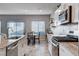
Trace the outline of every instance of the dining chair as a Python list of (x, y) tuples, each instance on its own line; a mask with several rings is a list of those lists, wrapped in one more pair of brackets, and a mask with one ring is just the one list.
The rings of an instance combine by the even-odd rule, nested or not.
[(27, 45), (31, 44), (30, 43), (30, 36), (28, 32), (27, 34)]
[(32, 33), (32, 32), (28, 33), (27, 34), (27, 45), (31, 44), (34, 45), (35, 43), (35, 37)]
[(39, 33), (36, 37), (35, 35), (35, 40), (38, 40), (38, 43), (40, 43), (40, 31)]

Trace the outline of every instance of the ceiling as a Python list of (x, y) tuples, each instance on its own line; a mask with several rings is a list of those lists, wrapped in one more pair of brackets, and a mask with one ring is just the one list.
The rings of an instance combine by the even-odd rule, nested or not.
[(57, 5), (59, 5), (59, 3), (0, 3), (0, 14), (25, 14), (30, 15), (34, 14), (32, 15), (37, 14), (50, 14), (54, 12), (57, 8)]

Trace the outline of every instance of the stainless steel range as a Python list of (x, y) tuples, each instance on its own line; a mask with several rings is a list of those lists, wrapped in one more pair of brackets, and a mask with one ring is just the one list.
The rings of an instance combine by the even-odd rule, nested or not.
[(51, 56), (59, 56), (59, 45), (56, 39), (57, 38), (53, 38), (49, 40), (48, 41), (48, 49)]

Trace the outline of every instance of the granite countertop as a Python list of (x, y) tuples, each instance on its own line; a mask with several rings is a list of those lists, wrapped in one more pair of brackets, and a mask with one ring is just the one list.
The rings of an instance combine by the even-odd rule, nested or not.
[(20, 38), (16, 39), (8, 39), (8, 41), (7, 46), (8, 46), (14, 43), (15, 42), (20, 40), (24, 37), (26, 36), (24, 35), (23, 34)]
[(78, 44), (79, 42), (60, 42), (59, 44), (61, 47), (63, 49), (68, 52), (69, 52), (73, 55), (78, 55)]
[(66, 35), (59, 35), (47, 34), (48, 39), (52, 39), (53, 41), (53, 37), (56, 41), (61, 42), (78, 42), (78, 38), (73, 38), (72, 36)]
[(0, 47), (0, 48), (4, 48), (14, 43), (15, 42), (16, 42), (20, 40), (24, 37), (26, 36), (24, 35), (23, 34), (20, 38), (16, 39), (8, 39), (4, 41), (4, 42)]
[(56, 39), (56, 41), (61, 42), (78, 42), (78, 39), (77, 39), (70, 37), (66, 36), (60, 37), (54, 36), (52, 37)]

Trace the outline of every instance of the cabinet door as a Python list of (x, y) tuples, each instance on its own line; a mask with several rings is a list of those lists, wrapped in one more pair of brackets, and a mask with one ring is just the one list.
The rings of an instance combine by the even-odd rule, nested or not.
[(66, 50), (66, 48), (64, 48), (61, 46), (60, 45), (59, 54), (61, 56), (73, 56), (72, 52), (71, 54), (70, 51)]
[(0, 48), (0, 56), (6, 56), (6, 48)]
[(18, 47), (17, 46), (15, 47), (10, 48), (12, 49), (7, 49), (7, 56), (18, 56)]
[(26, 55), (27, 43), (25, 42), (27, 42), (25, 37), (20, 41), (22, 42), (21, 45), (22, 49), (21, 47), (22, 51), (22, 56), (25, 56)]
[(50, 55), (52, 56), (52, 46), (48, 41), (48, 50)]
[(58, 56), (59, 54), (59, 47), (52, 46), (52, 56)]
[(22, 48), (23, 48), (22, 45), (22, 40), (21, 40), (19, 41), (18, 42), (18, 56), (22, 56), (23, 55)]
[(59, 46), (59, 55), (62, 56), (78, 56), (78, 47), (77, 42), (75, 43), (76, 42), (72, 42), (74, 43), (70, 42), (65, 43), (67, 42), (64, 43), (60, 43)]
[(25, 42), (27, 42), (25, 37), (23, 38), (19, 41), (18, 42), (18, 56), (24, 56), (26, 53), (27, 43)]

